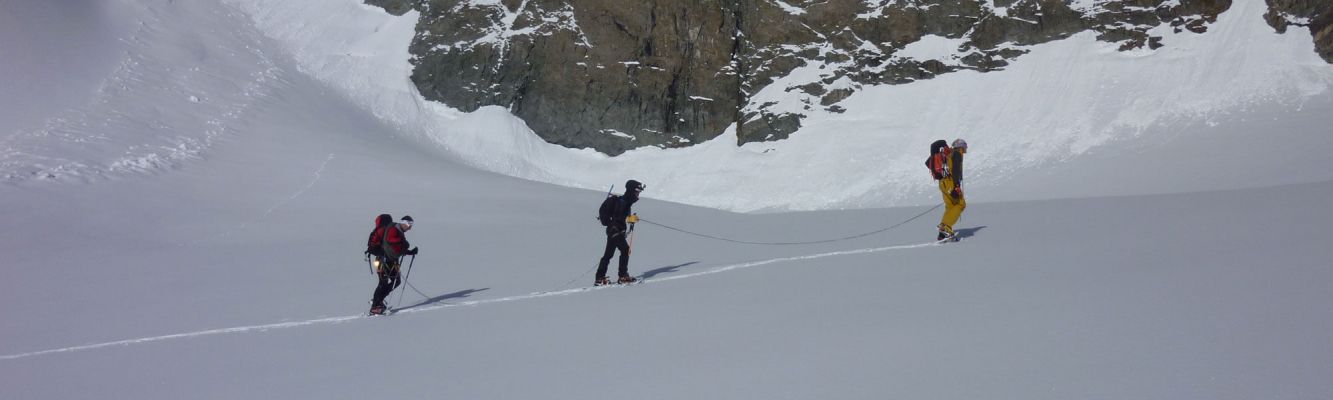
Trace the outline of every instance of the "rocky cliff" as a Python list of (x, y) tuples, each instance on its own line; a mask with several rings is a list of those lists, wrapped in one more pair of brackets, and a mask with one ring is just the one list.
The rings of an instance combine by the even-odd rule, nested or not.
[(1289, 26), (1302, 26), (1309, 27), (1312, 34), (1316, 50), (1324, 60), (1333, 64), (1333, 0), (1266, 0), (1269, 10), (1264, 19), (1280, 33), (1285, 33)]
[[(866, 85), (901, 84), (962, 70), (993, 71), (1026, 53), (1025, 47), (1088, 31), (1126, 51), (1168, 45), (1150, 32), (1164, 26), (1177, 32), (1204, 32), (1231, 4), (1231, 0), (1128, 0), (1124, 1), (972, 0), (919, 1), (898, 0), (366, 0), (393, 13), (419, 12), (418, 29), (410, 48), (414, 82), (424, 97), (467, 111), (492, 104), (507, 107), (546, 141), (573, 148), (591, 148), (612, 155), (643, 146), (680, 147), (711, 139), (736, 123), (739, 143), (782, 139), (798, 129), (805, 112), (819, 109), (839, 113), (838, 103)], [(1268, 23), (1281, 32), (1291, 25), (1311, 26), (1318, 52), (1333, 63), (1330, 0), (1269, 0)], [(908, 48), (925, 42), (942, 43), (948, 51), (925, 54)]]

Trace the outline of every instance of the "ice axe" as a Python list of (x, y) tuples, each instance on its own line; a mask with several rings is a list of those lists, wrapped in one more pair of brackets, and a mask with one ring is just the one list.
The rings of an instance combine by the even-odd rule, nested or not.
[(627, 254), (632, 254), (633, 239), (634, 227), (638, 220), (637, 213), (631, 214), (631, 216), (627, 218), (628, 225), (627, 234)]

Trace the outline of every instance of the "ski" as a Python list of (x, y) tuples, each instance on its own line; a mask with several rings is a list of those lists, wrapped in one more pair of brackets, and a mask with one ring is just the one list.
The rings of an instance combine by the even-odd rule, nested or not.
[(605, 287), (610, 287), (631, 286), (641, 284), (646, 281), (641, 277), (635, 277), (636, 281), (623, 283), (612, 281), (605, 284), (599, 285), (593, 284), (595, 285), (585, 288), (588, 289), (597, 289)]

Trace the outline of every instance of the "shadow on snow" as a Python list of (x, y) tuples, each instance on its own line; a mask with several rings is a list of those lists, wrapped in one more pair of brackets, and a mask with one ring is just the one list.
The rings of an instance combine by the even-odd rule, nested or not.
[(693, 261), (677, 265), (662, 267), (647, 271), (642, 274), (641, 279), (647, 279), (653, 277), (657, 275), (668, 273), (675, 272), (680, 268), (699, 263), (697, 261)]
[(977, 226), (979, 227), (959, 229), (955, 231), (957, 241), (974, 236), (978, 232), (988, 226)]
[(489, 288), (484, 288), (480, 289), (467, 289), (451, 293), (439, 295), (440, 296), (431, 297), (419, 303), (404, 307), (393, 309), (392, 312), (397, 312), (409, 309), (425, 306), (449, 299), (460, 298), (464, 298), (469, 296), (474, 293), (491, 289)]

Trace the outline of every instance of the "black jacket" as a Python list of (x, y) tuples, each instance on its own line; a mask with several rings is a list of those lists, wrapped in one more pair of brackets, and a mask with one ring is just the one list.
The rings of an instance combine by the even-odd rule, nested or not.
[(632, 214), (632, 206), (638, 199), (636, 195), (626, 194), (618, 198), (611, 213), (611, 223), (607, 228), (608, 235), (627, 230), (627, 224), (625, 220), (628, 216)]

